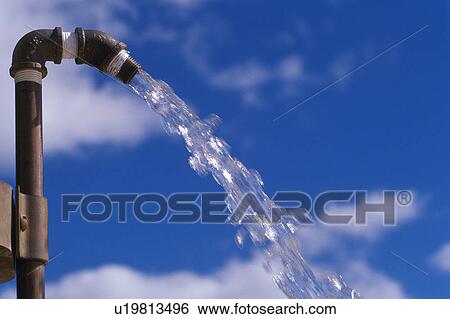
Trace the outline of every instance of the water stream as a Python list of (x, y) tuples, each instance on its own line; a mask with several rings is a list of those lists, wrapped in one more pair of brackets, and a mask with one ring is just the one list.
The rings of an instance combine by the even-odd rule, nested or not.
[[(152, 109), (162, 117), (166, 131), (170, 134), (182, 136), (190, 155), (189, 164), (200, 175), (211, 174), (215, 180), (228, 194), (227, 200), (228, 210), (233, 211), (248, 192), (254, 194), (265, 211), (270, 212), (275, 205), (263, 190), (263, 183), (259, 174), (254, 170), (249, 170), (238, 160), (231, 156), (228, 144), (223, 140), (215, 136), (213, 130), (219, 124), (220, 120), (215, 114), (204, 120), (200, 119), (173, 91), (167, 83), (154, 79), (142, 69), (133, 79), (130, 85), (133, 91), (143, 98)], [(269, 223), (243, 224), (251, 239), (256, 246), (261, 248), (266, 257), (265, 269), (272, 273), (275, 284), (290, 298), (355, 298), (359, 297), (358, 293), (347, 286), (339, 275), (321, 275), (314, 272), (301, 255), (296, 231), (302, 231), (291, 222), (283, 220), (278, 224)], [(243, 241), (242, 227), (237, 234), (236, 240), (239, 246)]]

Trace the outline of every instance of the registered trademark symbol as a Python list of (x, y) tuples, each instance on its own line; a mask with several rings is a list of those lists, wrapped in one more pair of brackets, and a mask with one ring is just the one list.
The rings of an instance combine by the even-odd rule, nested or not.
[(413, 197), (412, 192), (404, 190), (405, 191), (399, 191), (397, 194), (397, 201), (400, 205), (405, 206), (409, 205), (412, 201)]

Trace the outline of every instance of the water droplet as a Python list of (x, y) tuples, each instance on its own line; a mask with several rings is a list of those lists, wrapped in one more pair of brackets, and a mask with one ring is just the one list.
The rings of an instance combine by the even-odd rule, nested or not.
[(263, 186), (264, 184), (261, 176), (257, 170), (253, 169), (249, 170), (251, 174), (255, 179), (259, 185)]
[(354, 289), (352, 289), (351, 294), (352, 299), (360, 299), (362, 298), (360, 294)]
[(245, 241), (245, 238), (246, 234), (244, 229), (242, 228), (240, 228), (236, 233), (235, 240), (238, 247), (242, 249), (244, 245)]
[(286, 225), (292, 234), (296, 234), (295, 233), (297, 230), (297, 225), (295, 225), (292, 221), (288, 221), (287, 223), (286, 221)]
[(217, 115), (215, 114), (211, 114), (207, 116), (204, 121), (209, 125), (211, 129), (215, 129), (216, 128), (222, 123), (222, 119)]

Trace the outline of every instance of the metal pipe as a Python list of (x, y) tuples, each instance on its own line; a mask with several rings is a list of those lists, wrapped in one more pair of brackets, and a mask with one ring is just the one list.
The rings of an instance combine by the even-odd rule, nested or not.
[[(35, 196), (43, 196), (43, 151), (42, 128), (42, 95), (41, 74), (38, 70), (25, 69), (17, 72), (15, 81), (16, 119), (16, 183), (22, 193)], [(44, 269), (45, 261), (16, 258), (17, 298), (27, 298), (40, 299), (45, 297), (44, 278), (45, 280)], [(38, 214), (41, 212), (31, 212)]]
[(94, 30), (84, 30), (77, 27), (74, 33), (64, 32), (58, 27), (52, 30), (35, 30), (21, 38), (14, 49), (10, 74), (15, 80), (16, 120), (16, 178), (17, 188), (16, 199), (18, 208), (16, 212), (16, 225), (14, 229), (16, 242), (15, 256), (16, 260), (17, 298), (45, 298), (45, 266), (48, 260), (48, 253), (47, 242), (48, 237), (46, 203), (43, 186), (42, 80), (47, 74), (45, 63), (49, 61), (59, 64), (63, 58), (74, 58), (77, 64), (87, 64), (113, 76), (128, 84), (140, 68), (139, 64), (128, 55), (125, 44), (119, 42), (106, 33)]
[(81, 28), (76, 28), (74, 32), (64, 32), (58, 27), (52, 30), (46, 29), (35, 30), (28, 33), (19, 40), (13, 52), (12, 65), (10, 69), (10, 74), (13, 78), (18, 70), (27, 69), (34, 69), (40, 71), (43, 79), (47, 75), (46, 62), (50, 61), (60, 65), (62, 59), (75, 59), (76, 64), (86, 64), (98, 69), (100, 71), (111, 75), (117, 78), (125, 84), (129, 83), (141, 66), (127, 53), (125, 44), (116, 40), (108, 34), (97, 30), (85, 30)]

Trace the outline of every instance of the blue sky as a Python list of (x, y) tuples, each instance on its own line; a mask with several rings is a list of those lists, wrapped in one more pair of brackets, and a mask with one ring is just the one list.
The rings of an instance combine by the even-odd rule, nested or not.
[[(264, 179), (266, 192), (271, 195), (278, 190), (301, 190), (314, 196), (328, 189), (364, 189), (378, 194), (383, 189), (414, 189), (415, 203), (399, 217), (398, 226), (387, 229), (375, 221), (362, 230), (349, 226), (338, 230), (319, 225), (300, 232), (301, 246), (309, 260), (318, 268), (338, 271), (365, 296), (382, 297), (447, 298), (450, 292), (450, 219), (448, 202), (449, 120), (448, 96), (449, 66), (448, 3), (443, 1), (312, 1), (301, 4), (297, 1), (210, 1), (202, 0), (116, 1), (38, 1), (27, 0), (19, 14), (13, 3), (2, 3), (0, 24), (12, 31), (4, 36), (0, 62), (0, 87), (5, 99), (0, 120), (0, 178), (13, 184), (13, 83), (7, 72), (13, 47), (18, 38), (31, 28), (52, 28), (58, 25), (71, 32), (76, 26), (100, 29), (127, 43), (132, 53), (150, 74), (167, 82), (203, 117), (215, 112), (224, 120), (216, 132), (232, 146), (232, 153), (249, 167), (257, 169)], [(187, 152), (181, 140), (164, 134), (155, 115), (132, 93), (94, 70), (68, 61), (60, 66), (49, 65), (49, 75), (44, 81), (45, 188), (50, 204), (50, 256), (58, 255), (47, 268), (50, 296), (74, 297), (131, 296), (278, 297), (279, 293), (261, 268), (262, 260), (249, 242), (240, 250), (234, 240), (236, 229), (229, 225), (204, 225), (142, 224), (131, 219), (125, 224), (118, 224), (114, 219), (102, 224), (89, 224), (77, 215), (68, 223), (61, 223), (60, 195), (64, 193), (162, 192), (220, 191), (211, 177), (199, 177), (187, 164)], [(278, 120), (273, 119), (355, 68), (364, 64), (396, 43), (395, 47)], [(393, 255), (397, 254), (429, 275), (424, 274)], [(403, 42), (398, 43), (425, 26), (429, 26)], [(7, 286), (4, 295), (11, 294)]]

